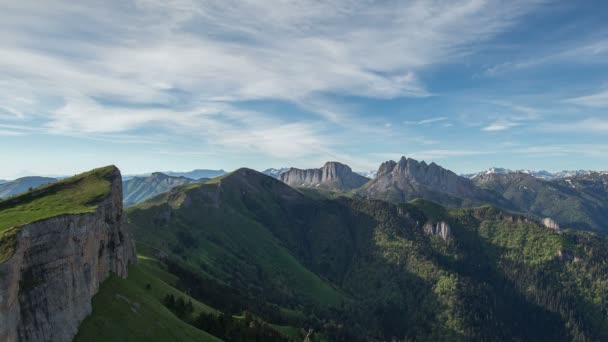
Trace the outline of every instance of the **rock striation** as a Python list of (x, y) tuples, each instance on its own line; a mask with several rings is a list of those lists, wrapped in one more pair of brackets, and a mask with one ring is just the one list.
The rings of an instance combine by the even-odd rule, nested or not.
[(108, 196), (100, 202), (95, 211), (90, 213), (62, 215), (24, 225), (17, 234), (15, 252), (9, 259), (0, 264), (0, 341), (7, 342), (23, 341), (34, 342), (56, 342), (71, 341), (76, 334), (80, 323), (92, 311), (91, 300), (98, 290), (100, 285), (112, 272), (122, 277), (127, 277), (128, 265), (137, 262), (134, 244), (125, 229), (122, 202), (122, 185), (120, 173), (115, 167), (111, 177), (111, 189)]
[(291, 168), (287, 171), (280, 174), (279, 179), (283, 182), (291, 186), (310, 187), (337, 190), (352, 190), (360, 187), (369, 181), (369, 179), (354, 172), (349, 166), (336, 162), (327, 162), (321, 169), (303, 169)]
[(402, 157), (398, 162), (392, 160), (382, 163), (378, 170), (376, 178), (369, 182), (359, 193), (364, 196), (386, 200), (403, 202), (418, 198), (429, 200), (448, 205), (460, 206), (465, 205), (476, 205), (488, 203), (499, 204), (503, 207), (509, 207), (501, 197), (484, 190), (475, 185), (472, 181), (440, 166), (434, 163), (419, 162), (411, 158)]
[(452, 233), (451, 228), (446, 222), (442, 221), (435, 223), (429, 222), (424, 225), (423, 229), (425, 233), (433, 236), (437, 236), (441, 238), (446, 242), (452, 239)]

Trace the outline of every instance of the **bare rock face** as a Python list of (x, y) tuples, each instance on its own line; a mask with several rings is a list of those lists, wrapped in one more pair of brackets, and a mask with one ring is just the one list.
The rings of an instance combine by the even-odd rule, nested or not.
[(436, 223), (426, 223), (423, 227), (424, 232), (427, 234), (440, 237), (446, 242), (452, 239), (452, 235), (451, 228), (446, 222), (441, 221)]
[(421, 198), (452, 206), (460, 206), (473, 204), (477, 205), (489, 203), (494, 204), (503, 204), (504, 199), (479, 188), (470, 180), (460, 176), (434, 163), (419, 162), (411, 158), (402, 157), (398, 162), (392, 160), (382, 163), (378, 170), (376, 178), (364, 186), (359, 192), (362, 196), (392, 201), (405, 202), (417, 198)]
[(279, 179), (283, 182), (291, 186), (314, 187), (328, 189), (345, 190), (349, 190), (357, 188), (368, 182), (369, 179), (354, 172), (349, 166), (336, 162), (327, 162), (321, 169), (304, 169), (291, 168), (287, 171), (280, 174)]
[(122, 189), (120, 173), (117, 168), (111, 178), (112, 183), (110, 195), (91, 213), (63, 215), (24, 225), (17, 235), (15, 255), (0, 265), (0, 341), (56, 342), (71, 341), (76, 334), (80, 323), (92, 311), (91, 300), (98, 290), (101, 283), (113, 272), (122, 277), (127, 277), (128, 265), (136, 262), (135, 247), (123, 225)]
[(556, 231), (560, 231), (560, 227), (553, 219), (549, 218), (544, 218), (542, 221), (542, 223), (545, 227)]

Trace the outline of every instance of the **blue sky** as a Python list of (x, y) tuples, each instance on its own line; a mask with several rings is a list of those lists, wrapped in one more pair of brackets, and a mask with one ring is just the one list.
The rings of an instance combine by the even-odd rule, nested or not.
[(259, 169), (284, 166), (317, 167), (329, 159), (347, 163), (357, 170), (374, 170), (385, 160), (406, 156), (435, 162), (462, 174), (496, 166), (516, 169), (608, 169), (608, 3), (601, 1), (284, 1), (48, 1), (42, 7), (38, 1), (0, 2), (0, 179), (35, 174), (59, 175), (75, 173), (106, 164), (117, 164), (125, 173), (202, 168), (234, 169), (243, 166)]

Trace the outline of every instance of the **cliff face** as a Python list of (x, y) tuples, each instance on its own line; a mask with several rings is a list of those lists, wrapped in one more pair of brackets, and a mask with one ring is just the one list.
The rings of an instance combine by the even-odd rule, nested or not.
[(120, 172), (116, 168), (110, 177), (111, 189), (108, 196), (102, 200), (94, 212), (88, 213), (62, 215), (24, 225), (17, 234), (15, 251), (11, 258), (0, 264), (0, 341), (10, 342), (15, 341), (71, 341), (77, 332), (80, 322), (91, 313), (91, 299), (98, 290), (100, 284), (113, 272), (122, 277), (126, 277), (128, 265), (136, 262), (135, 246), (123, 226), (122, 188)]
[(369, 179), (353, 172), (349, 166), (336, 162), (327, 162), (321, 169), (304, 169), (291, 168), (287, 171), (280, 174), (279, 179), (290, 186), (317, 187), (326, 189), (349, 190), (357, 188), (368, 182)]
[(490, 193), (478, 187), (470, 180), (460, 176), (434, 163), (428, 164), (423, 161), (419, 162), (410, 158), (402, 157), (398, 162), (388, 161), (382, 164), (378, 170), (376, 178), (366, 185), (359, 193), (364, 196), (393, 201), (407, 201), (417, 198), (421, 198), (444, 204), (456, 206), (487, 203), (500, 204), (504, 207), (510, 208), (501, 197)]

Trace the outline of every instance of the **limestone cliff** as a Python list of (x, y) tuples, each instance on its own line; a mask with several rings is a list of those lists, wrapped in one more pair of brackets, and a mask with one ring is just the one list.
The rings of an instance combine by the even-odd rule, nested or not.
[(291, 168), (287, 171), (280, 174), (278, 179), (291, 186), (298, 186), (339, 190), (349, 190), (357, 188), (368, 182), (369, 179), (352, 171), (349, 166), (336, 162), (327, 162), (322, 168), (316, 169), (303, 169)]
[(446, 222), (441, 221), (441, 222), (434, 223), (430, 222), (426, 223), (423, 227), (424, 232), (427, 234), (440, 237), (446, 242), (452, 239), (452, 235), (451, 228)]
[(77, 332), (80, 322), (91, 313), (91, 299), (98, 290), (101, 283), (113, 272), (122, 277), (126, 277), (129, 264), (136, 262), (135, 246), (125, 230), (122, 202), (122, 185), (120, 172), (113, 166), (108, 177), (110, 188), (107, 196), (99, 201), (94, 211), (80, 214), (66, 214), (44, 219), (20, 226), (16, 235), (14, 253), (9, 259), (0, 264), (0, 341), (6, 342), (21, 341), (35, 342), (50, 341), (56, 342), (71, 341)]
[(501, 197), (478, 187), (470, 180), (460, 176), (434, 163), (419, 162), (411, 158), (403, 157), (397, 162), (391, 160), (382, 164), (379, 168), (376, 178), (367, 183), (358, 193), (363, 196), (391, 201), (406, 202), (416, 198), (420, 198), (451, 206), (461, 206), (478, 205), (490, 203), (506, 208), (510, 208), (509, 204)]

